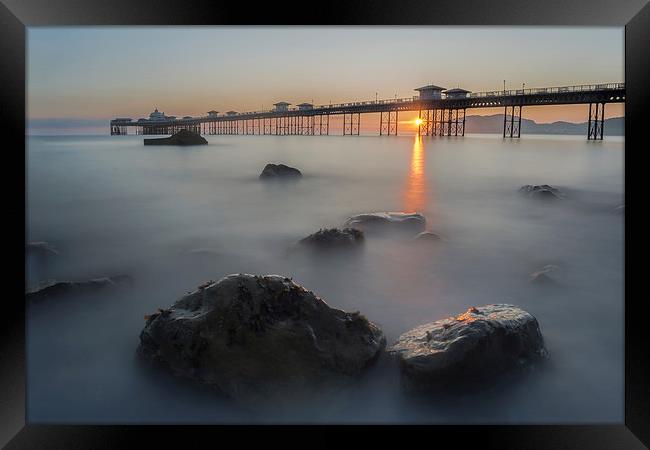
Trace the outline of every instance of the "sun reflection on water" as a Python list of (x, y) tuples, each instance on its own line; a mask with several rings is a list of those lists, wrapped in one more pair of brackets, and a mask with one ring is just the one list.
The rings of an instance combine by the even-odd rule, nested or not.
[(405, 192), (404, 212), (418, 212), (425, 213), (427, 198), (425, 163), (425, 154), (421, 136), (416, 135), (412, 150), (410, 166), (407, 184)]

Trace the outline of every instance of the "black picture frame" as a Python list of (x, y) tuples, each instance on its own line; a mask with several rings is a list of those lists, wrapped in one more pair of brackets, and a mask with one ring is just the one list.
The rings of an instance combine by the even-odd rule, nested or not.
[[(629, 162), (643, 154), (643, 142), (650, 104), (649, 81), (650, 6), (646, 0), (573, 0), (569, 1), (497, 0), (428, 1), (408, 0), (380, 3), (373, 1), (334, 0), (326, 3), (281, 4), (273, 2), (263, 5), (229, 2), (153, 0), (142, 1), (112, 0), (2, 0), (0, 7), (0, 57), (2, 61), (0, 84), (0, 121), (3, 131), (5, 171), (5, 215), (12, 227), (5, 236), (6, 247), (15, 255), (24, 255), (26, 197), (18, 192), (26, 186), (25, 143), (26, 26), (102, 25), (454, 25), (625, 26), (625, 73), (626, 91), (625, 120), (625, 243), (626, 260), (625, 341), (625, 421), (620, 424), (517, 426), (388, 426), (340, 427), (318, 426), (293, 427), (231, 426), (42, 426), (25, 424), (25, 303), (19, 298), (24, 295), (24, 266), (19, 267), (14, 256), (6, 259), (15, 272), (4, 281), (12, 287), (3, 300), (0, 374), (0, 443), (8, 448), (128, 448), (136, 446), (139, 438), (152, 447), (162, 443), (196, 447), (201, 440), (209, 447), (221, 446), (227, 442), (245, 443), (251, 439), (277, 437), (285, 443), (319, 448), (340, 444), (339, 431), (365, 431), (368, 436), (382, 440), (387, 432), (407, 432), (410, 438), (419, 437), (433, 445), (442, 445), (442, 440), (491, 448), (543, 449), (552, 448), (617, 449), (645, 448), (650, 445), (649, 356), (646, 299), (633, 290), (634, 271), (645, 269), (630, 263), (634, 252), (639, 253), (639, 240), (644, 233), (632, 232), (630, 215), (644, 207), (638, 199), (630, 210), (632, 172), (640, 167)], [(24, 239), (9, 237), (10, 230)], [(599, 57), (598, 48), (594, 48), (594, 58)]]

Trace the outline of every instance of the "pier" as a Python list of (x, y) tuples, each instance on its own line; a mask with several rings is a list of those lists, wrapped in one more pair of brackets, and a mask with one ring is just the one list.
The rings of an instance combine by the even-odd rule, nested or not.
[(169, 135), (184, 129), (207, 135), (330, 135), (330, 115), (343, 116), (343, 135), (359, 135), (362, 114), (379, 113), (378, 135), (398, 135), (398, 120), (400, 112), (418, 112), (418, 134), (425, 136), (465, 136), (465, 117), (468, 109), (491, 108), (504, 108), (503, 138), (521, 138), (521, 110), (527, 106), (588, 104), (587, 140), (602, 140), (604, 131), (604, 112), (606, 103), (625, 103), (625, 83), (600, 84), (506, 90), (474, 93), (460, 88), (448, 89), (433, 85), (418, 88), (419, 95), (408, 98), (366, 101), (324, 105), (300, 104), (292, 108), (288, 102), (275, 103), (274, 109), (263, 111), (241, 112), (230, 111), (221, 115), (216, 111), (209, 111), (206, 116), (178, 118), (154, 111), (148, 119), (117, 118), (110, 121), (111, 135), (133, 134), (156, 135)]

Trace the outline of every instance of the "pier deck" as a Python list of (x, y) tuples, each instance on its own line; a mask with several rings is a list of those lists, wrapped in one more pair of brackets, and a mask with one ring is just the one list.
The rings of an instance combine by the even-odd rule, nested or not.
[(589, 104), (587, 139), (603, 139), (604, 109), (606, 103), (621, 103), (625, 101), (625, 83), (602, 84), (508, 90), (472, 93), (456, 98), (423, 99), (417, 96), (407, 98), (354, 102), (304, 107), (234, 113), (223, 115), (211, 114), (199, 117), (165, 120), (134, 120), (126, 118), (113, 119), (110, 123), (111, 135), (128, 134), (128, 129), (133, 128), (136, 134), (172, 134), (184, 129), (210, 135), (230, 134), (239, 135), (265, 134), (274, 135), (330, 135), (329, 118), (332, 114), (343, 116), (343, 135), (359, 135), (361, 114), (380, 113), (378, 131), (380, 135), (397, 135), (399, 111), (418, 111), (420, 122), (418, 133), (422, 135), (465, 136), (465, 110), (470, 109), (504, 107), (503, 138), (520, 138), (522, 108), (526, 106)]

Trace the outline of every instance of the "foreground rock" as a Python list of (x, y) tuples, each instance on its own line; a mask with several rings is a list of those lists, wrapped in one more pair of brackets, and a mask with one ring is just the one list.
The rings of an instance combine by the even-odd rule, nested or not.
[(404, 386), (411, 391), (433, 391), (466, 386), (483, 386), (496, 375), (509, 370), (526, 367), (530, 363), (547, 357), (547, 353), (537, 320), (530, 314), (514, 306), (505, 304), (495, 304), (471, 308), (459, 316), (441, 320), (418, 327), (400, 336), (396, 343), (389, 349), (399, 360)]
[(380, 328), (358, 313), (349, 313), (329, 307), (323, 300), (290, 279), (276, 275), (260, 276), (236, 274), (205, 285), (174, 303), (172, 307), (146, 317), (146, 325), (141, 333), (138, 353), (147, 360), (167, 366), (174, 374), (215, 386), (231, 397), (247, 402), (266, 401), (322, 392), (348, 382), (357, 377), (373, 362), (385, 346), (385, 338)]
[(376, 212), (356, 215), (347, 219), (344, 225), (346, 227), (356, 228), (370, 233), (383, 232), (404, 232), (414, 234), (424, 231), (426, 224), (426, 219), (422, 214), (416, 213), (410, 214), (398, 212)]
[(341, 229), (335, 228), (329, 229), (322, 229), (300, 240), (297, 244), (301, 247), (319, 250), (351, 249), (360, 248), (364, 242), (364, 236), (363, 231), (352, 228), (345, 228)]
[(298, 169), (282, 164), (267, 164), (264, 168), (262, 172), (259, 176), (260, 179), (297, 179), (302, 177), (302, 173)]
[(548, 200), (562, 199), (566, 196), (559, 189), (549, 185), (525, 185), (520, 188), (519, 192), (528, 197), (537, 199)]
[(197, 145), (207, 145), (208, 141), (199, 134), (197, 133), (186, 130), (182, 130), (169, 137), (165, 138), (158, 138), (144, 139), (144, 145), (178, 145), (182, 146)]
[(127, 275), (118, 275), (116, 276), (92, 279), (87, 281), (71, 281), (55, 282), (39, 290), (32, 292), (26, 294), (26, 299), (30, 301), (40, 301), (57, 297), (73, 295), (92, 294), (111, 288), (130, 285), (133, 279)]

